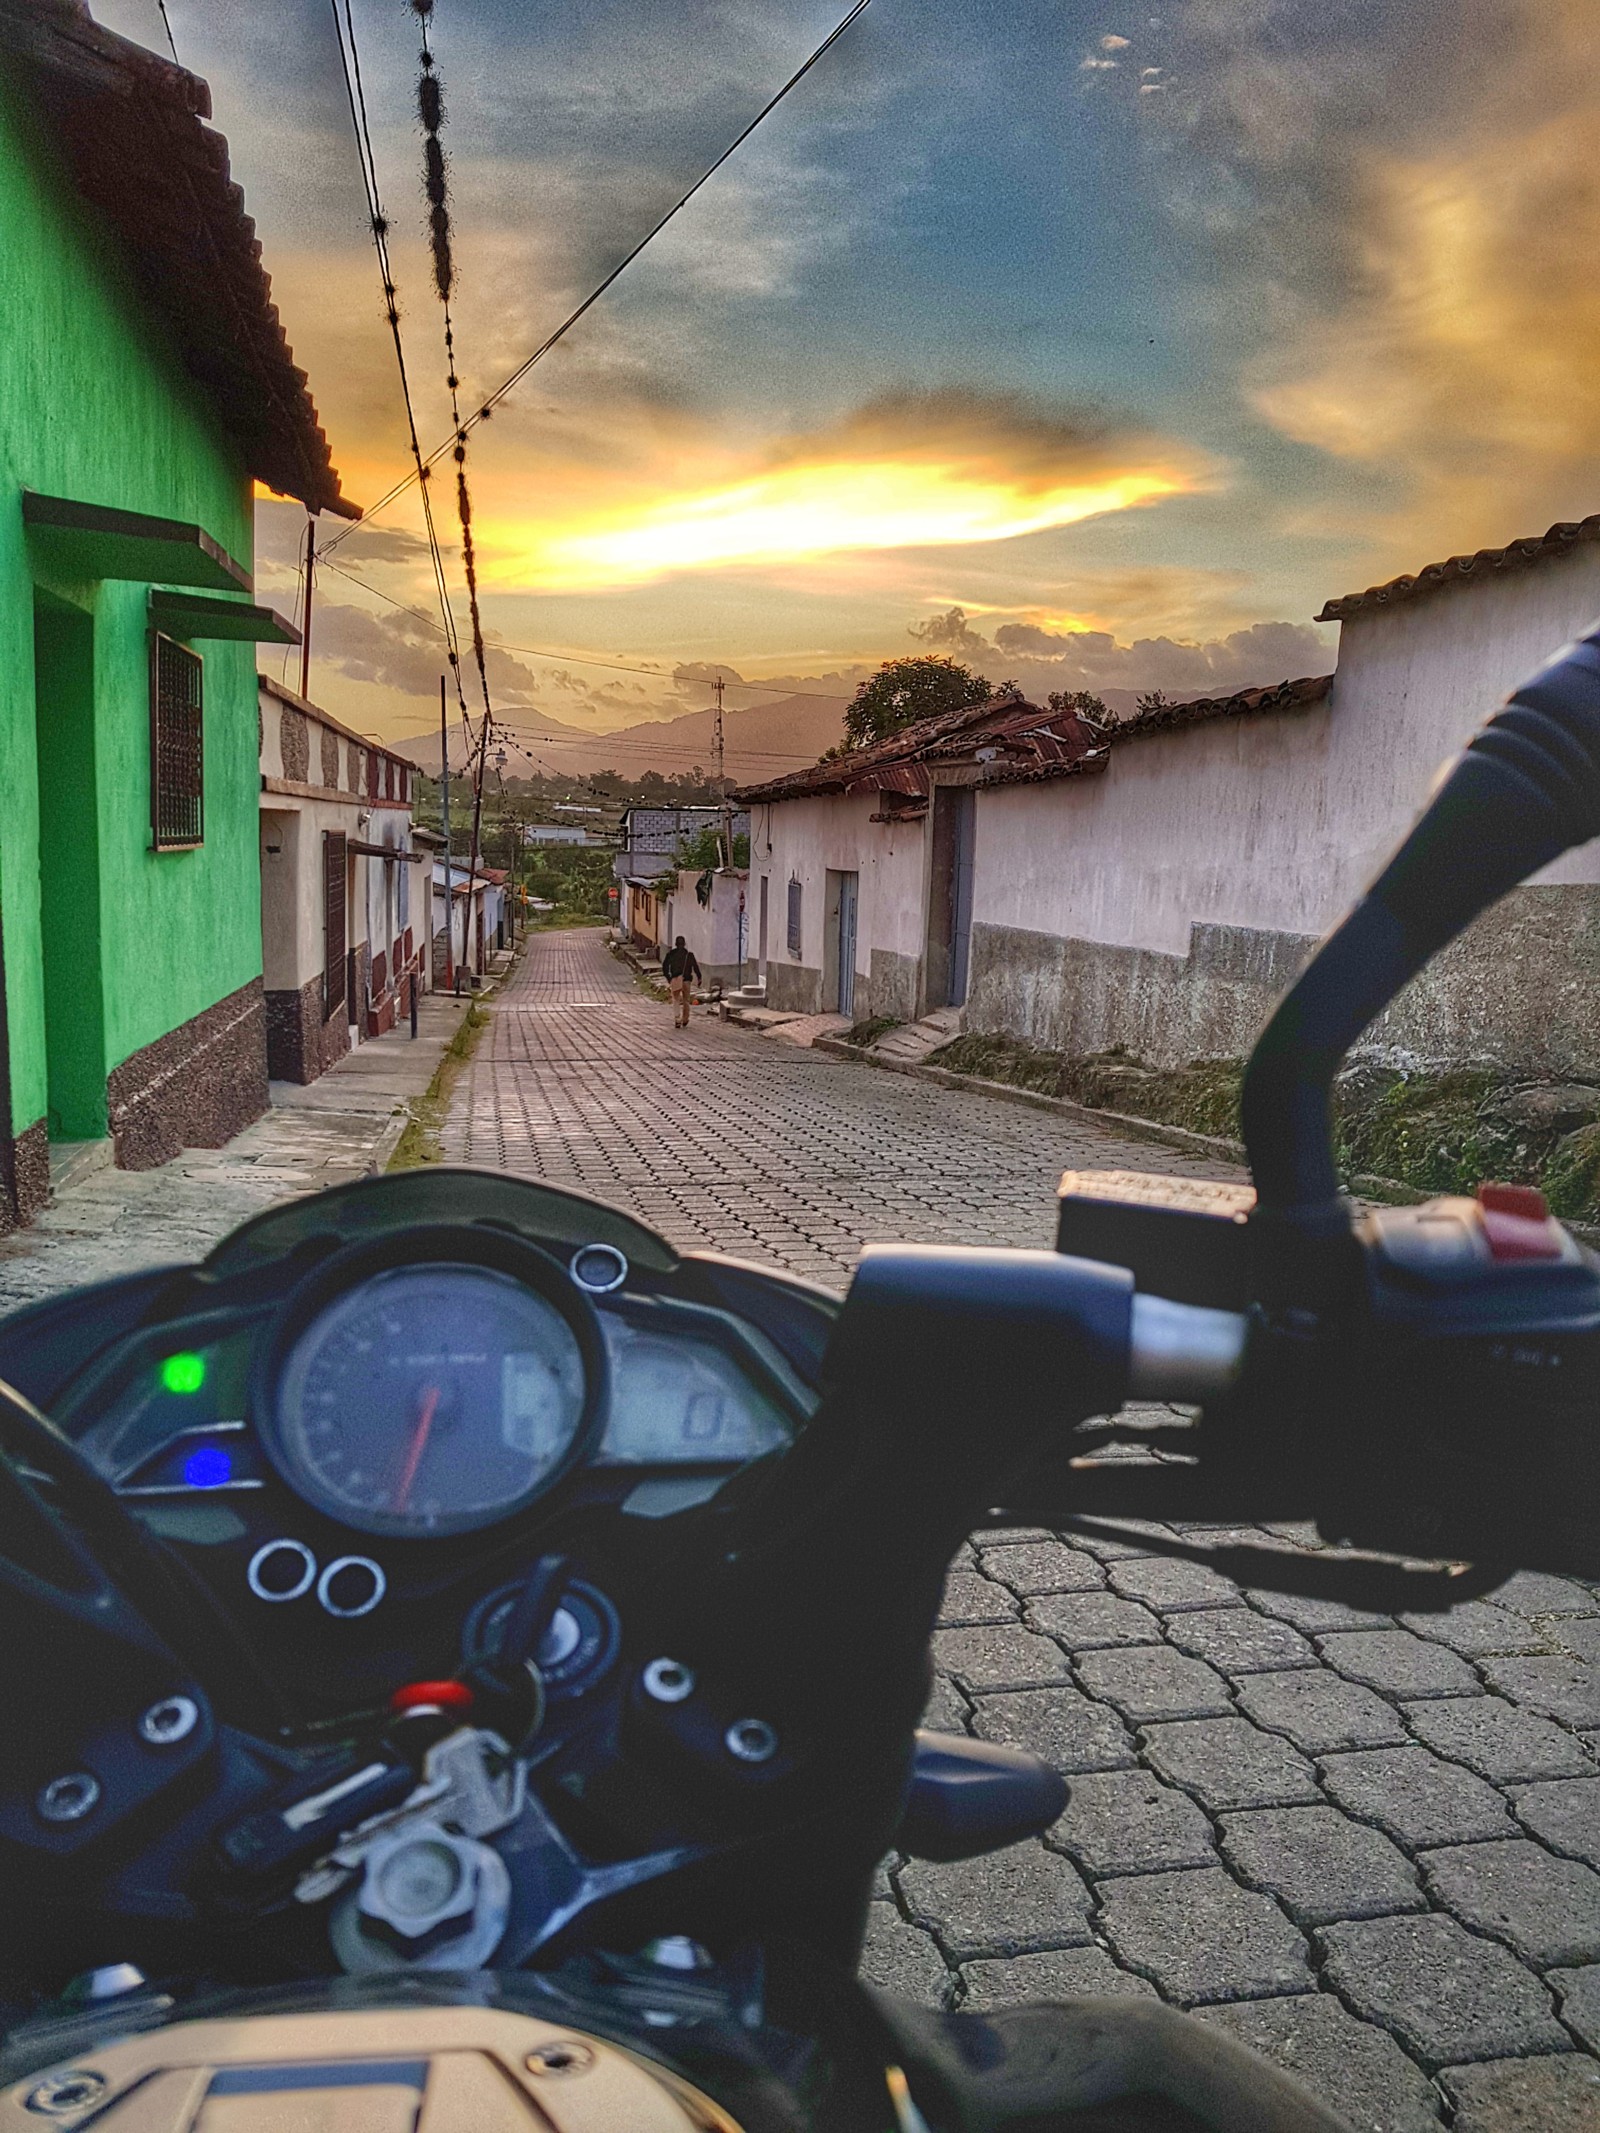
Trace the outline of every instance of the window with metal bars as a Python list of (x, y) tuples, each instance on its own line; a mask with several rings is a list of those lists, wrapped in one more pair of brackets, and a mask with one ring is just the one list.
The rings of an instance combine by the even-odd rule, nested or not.
[(329, 1021), (347, 1000), (346, 882), (347, 870), (347, 839), (343, 832), (323, 832), (324, 915), (324, 949), (323, 1020)]
[(184, 849), (202, 844), (204, 833), (203, 784), (203, 668), (200, 656), (158, 632), (152, 635), (150, 697), (150, 770), (152, 843), (157, 850)]
[(797, 958), (802, 955), (802, 883), (798, 877), (790, 877), (787, 886), (787, 948), (790, 955)]

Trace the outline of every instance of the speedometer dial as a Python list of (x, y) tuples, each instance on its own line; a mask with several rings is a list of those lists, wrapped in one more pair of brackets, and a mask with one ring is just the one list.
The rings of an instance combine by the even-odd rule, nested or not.
[(583, 1343), (565, 1311), (511, 1275), (479, 1265), (426, 1262), (380, 1272), (335, 1296), (306, 1323), (282, 1362), (268, 1444), (290, 1484), (325, 1512), (366, 1532), (425, 1536), (469, 1531), (510, 1515), (540, 1494), (571, 1463), (594, 1403)]

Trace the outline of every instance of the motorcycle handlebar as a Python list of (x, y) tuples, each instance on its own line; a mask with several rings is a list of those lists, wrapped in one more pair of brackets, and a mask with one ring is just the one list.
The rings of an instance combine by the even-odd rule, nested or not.
[(1241, 1094), (1242, 1127), (1262, 1218), (1311, 1238), (1342, 1234), (1349, 1228), (1332, 1155), (1329, 1097), (1333, 1076), (1348, 1047), (1434, 954), (1523, 879), (1600, 833), (1600, 633), (1600, 628), (1557, 654), (1485, 725), (1442, 775), (1428, 806), (1360, 903), (1326, 941), (1271, 1018), (1249, 1061)]

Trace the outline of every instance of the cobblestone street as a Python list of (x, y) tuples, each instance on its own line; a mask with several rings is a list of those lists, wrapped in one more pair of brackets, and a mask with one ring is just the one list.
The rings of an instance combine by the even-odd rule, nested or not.
[[(1071, 1778), (1071, 1804), (1044, 1840), (965, 1865), (891, 1864), (874, 1907), (867, 1974), (915, 1997), (971, 2007), (1059, 1994), (1150, 1991), (1230, 2027), (1336, 2102), (1363, 2133), (1600, 2127), (1600, 1648), (1600, 1593), (1580, 1583), (1529, 1574), (1446, 1617), (1397, 1620), (1235, 1587), (1204, 1568), (1033, 1529), (976, 1536), (951, 1571), (930, 1724), (1037, 1749)], [(874, 1239), (1048, 1245), (1056, 1176), (1067, 1166), (1225, 1172), (1049, 1114), (830, 1059), (699, 1016), (681, 1033), (591, 932), (535, 937), (455, 1095), (445, 1153), (590, 1192), (649, 1221), (681, 1247), (719, 1247), (842, 1287), (859, 1246)]]

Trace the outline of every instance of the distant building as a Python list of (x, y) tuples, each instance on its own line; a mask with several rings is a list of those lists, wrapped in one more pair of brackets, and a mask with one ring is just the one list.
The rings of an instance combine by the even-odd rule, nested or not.
[(527, 824), (524, 831), (524, 841), (528, 846), (603, 847), (609, 842), (603, 835), (577, 825), (542, 823)]
[(274, 1078), (309, 1083), (363, 1038), (385, 1032), (410, 1007), (406, 986), (427, 967), (420, 935), (425, 900), (412, 882), (420, 855), (413, 849), (411, 807), (415, 765), (346, 728), (332, 716), (266, 676), (258, 676), (261, 722), (261, 915), (269, 1071)]
[[(669, 900), (675, 895), (676, 861), (682, 844), (708, 828), (721, 832), (726, 818), (717, 806), (637, 807), (626, 809), (621, 822), (622, 847), (612, 864), (620, 892), (618, 922), (623, 933), (637, 945), (656, 950), (670, 944), (672, 934), (665, 921)], [(747, 810), (732, 811), (731, 826), (733, 838), (749, 838), (750, 820)], [(665, 878), (672, 886), (660, 887)]]
[(0, 622), (0, 1229), (30, 1218), (49, 1197), (50, 1144), (108, 1140), (121, 1167), (153, 1167), (187, 1145), (220, 1146), (265, 1108), (268, 1088), (258, 865), (259, 768), (253, 643), (297, 641), (288, 625), (254, 600), (253, 485), (349, 516), (303, 374), (295, 367), (224, 141), (207, 127), (207, 85), (171, 62), (99, 27), (75, 0), (0, 0)]

